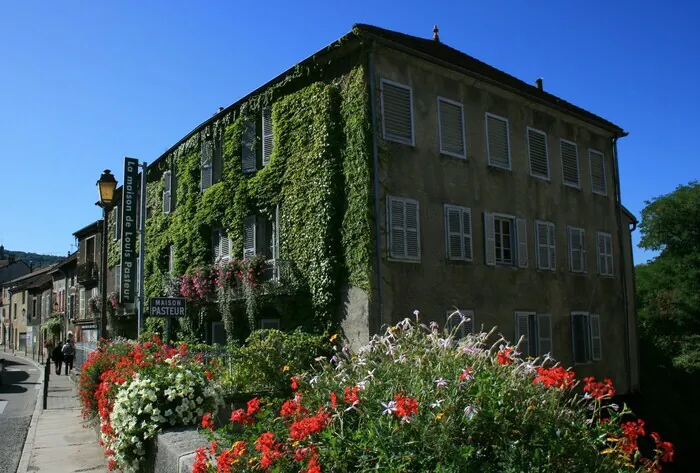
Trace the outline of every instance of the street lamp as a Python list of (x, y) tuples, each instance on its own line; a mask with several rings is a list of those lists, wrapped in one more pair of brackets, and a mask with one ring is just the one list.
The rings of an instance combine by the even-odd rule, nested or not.
[(114, 196), (117, 185), (117, 181), (109, 170), (105, 170), (102, 174), (97, 182), (98, 193), (100, 199), (97, 205), (103, 208), (102, 248), (101, 255), (100, 283), (101, 305), (99, 331), (100, 337), (107, 338), (106, 319), (107, 291), (107, 270), (108, 216), (114, 205)]

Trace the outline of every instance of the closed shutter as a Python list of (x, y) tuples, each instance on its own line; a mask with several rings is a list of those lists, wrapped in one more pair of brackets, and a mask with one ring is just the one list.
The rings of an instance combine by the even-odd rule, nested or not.
[(596, 250), (597, 248), (597, 270), (598, 274), (607, 274), (606, 264), (607, 264), (605, 252), (605, 235), (599, 232), (597, 234)]
[(590, 351), (592, 359), (597, 361), (602, 359), (602, 348), (601, 337), (600, 322), (600, 318), (598, 314), (590, 314), (590, 337), (591, 347)]
[(174, 249), (174, 245), (170, 245), (169, 248), (168, 270), (169, 275), (173, 276), (174, 270), (174, 258), (175, 254)]
[(121, 264), (119, 264), (114, 266), (113, 272), (114, 278), (114, 291), (118, 291), (120, 290), (121, 278)]
[(220, 246), (220, 259), (226, 259), (230, 257), (230, 239), (225, 231), (221, 231)]
[(248, 258), (253, 256), (257, 253), (256, 248), (256, 216), (250, 216), (245, 218), (244, 223), (244, 245), (243, 254), (244, 258)]
[(589, 157), (591, 173), (591, 181), (592, 191), (599, 194), (605, 195), (607, 194), (604, 155), (596, 150), (589, 150)]
[(569, 228), (569, 238), (570, 260), (570, 270), (573, 272), (586, 272), (586, 260), (585, 237), (585, 230), (578, 228)]
[(201, 191), (205, 190), (212, 185), (212, 178), (213, 170), (212, 172), (213, 149), (212, 142), (208, 140), (202, 142), (201, 149)]
[(388, 205), (389, 237), (390, 255), (395, 258), (402, 258), (406, 256), (405, 231), (405, 213), (404, 204), (401, 200), (389, 197), (387, 201)]
[(556, 271), (556, 254), (555, 231), (555, 227), (553, 223), (549, 223), (548, 227), (549, 229), (549, 233), (550, 255), (550, 261), (551, 269)]
[(271, 108), (267, 107), (262, 110), (262, 164), (263, 166), (269, 163), (273, 150), (273, 125), (272, 121)]
[(80, 304), (79, 308), (80, 312), (80, 316), (83, 317), (85, 316), (86, 302), (86, 293), (85, 288), (81, 288), (80, 291), (79, 295), (80, 299)]
[(256, 153), (255, 149), (256, 127), (255, 119), (249, 118), (243, 122), (242, 141), (241, 145), (242, 149), (242, 172), (246, 173), (249, 172), (254, 172), (256, 169)]
[(166, 171), (163, 175), (163, 203), (162, 207), (163, 213), (170, 213), (171, 209), (171, 171)]
[(607, 275), (614, 275), (613, 262), (612, 238), (612, 236), (608, 234), (605, 239), (605, 246), (607, 267)]
[(471, 209), (463, 208), (462, 211), (463, 235), (464, 243), (464, 259), (468, 261), (473, 261), (472, 236), (472, 230)]
[(530, 356), (530, 331), (529, 320), (530, 312), (515, 312), (515, 344), (519, 343), (519, 350), (523, 358)]
[(486, 113), (486, 120), (487, 144), (488, 161), (490, 165), (507, 169), (511, 169), (510, 160), (509, 140), (508, 131), (508, 123), (507, 119)]
[(213, 172), (212, 183), (216, 183), (221, 181), (222, 177), (223, 167), (223, 154), (222, 137), (218, 137), (213, 144)]
[(495, 240), (494, 217), (492, 213), (485, 212), (484, 215), (485, 252), (485, 265), (495, 266), (496, 261), (495, 250)]
[(402, 85), (383, 80), (381, 82), (381, 99), (384, 139), (395, 141), (402, 143), (413, 145), (412, 93), (410, 88)]
[(463, 107), (460, 103), (447, 100), (448, 99), (438, 98), (439, 125), (440, 153), (461, 157), (466, 157), (465, 144), (465, 137), (463, 111)]
[(545, 179), (549, 179), (549, 170), (546, 134), (540, 131), (528, 127), (527, 131), (528, 145), (530, 168), (530, 172), (532, 176), (540, 177)]
[(462, 211), (459, 207), (451, 206), (445, 206), (445, 221), (447, 253), (447, 258), (453, 260), (460, 260), (464, 259), (463, 247), (464, 242), (462, 230)]
[(420, 240), (419, 217), (419, 207), (417, 201), (407, 200), (405, 202), (406, 228), (406, 258), (416, 260), (420, 259)]
[(121, 219), (120, 206), (116, 205), (114, 209), (114, 217), (115, 221), (114, 230), (113, 240), (119, 240), (120, 238), (121, 232), (120, 234), (121, 226)]
[(525, 219), (517, 219), (517, 230), (518, 254), (518, 266), (521, 268), (528, 268), (528, 257), (527, 234), (527, 228)]
[(550, 258), (549, 235), (549, 227), (547, 222), (535, 221), (536, 253), (537, 251), (537, 267), (540, 269), (551, 269)]
[(563, 181), (565, 185), (580, 188), (579, 175), (579, 171), (577, 151), (577, 144), (562, 139), (560, 142), (560, 148), (562, 164)]
[(538, 336), (538, 356), (543, 356), (547, 354), (552, 355), (552, 341), (551, 318), (550, 314), (537, 314)]
[(213, 231), (212, 236), (212, 247), (214, 262), (218, 262), (221, 257), (221, 231), (217, 229)]

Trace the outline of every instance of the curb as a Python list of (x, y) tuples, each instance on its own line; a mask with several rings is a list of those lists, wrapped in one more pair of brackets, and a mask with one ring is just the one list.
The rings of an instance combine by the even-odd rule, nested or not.
[[(38, 421), (40, 415), (43, 410), (40, 400), (40, 395), (44, 392), (41, 389), (37, 391), (37, 396), (35, 408), (24, 445), (17, 471), (17, 473), (27, 473), (30, 459), (34, 444), (34, 440), (36, 436)], [(32, 359), (20, 357), (34, 364), (39, 368), (40, 374), (39, 383), (43, 384), (44, 380), (44, 375), (43, 366)]]

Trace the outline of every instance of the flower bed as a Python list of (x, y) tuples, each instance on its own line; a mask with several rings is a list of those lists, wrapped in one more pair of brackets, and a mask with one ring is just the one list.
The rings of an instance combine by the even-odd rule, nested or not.
[[(322, 471), (385, 472), (425, 471), (438, 472), (611, 472), (660, 471), (662, 464), (673, 461), (673, 447), (653, 431), (649, 439), (643, 422), (611, 402), (615, 390), (609, 380), (598, 382), (591, 378), (578, 382), (573, 372), (546, 360), (522, 361), (516, 349), (502, 340), (487, 346), (488, 333), (456, 340), (432, 327), (414, 324), (408, 319), (374, 339), (355, 356), (346, 348), (338, 349), (332, 359), (324, 359), (316, 372), (292, 378), (293, 397), (282, 402), (257, 398), (232, 413), (230, 424), (214, 432), (210, 413), (203, 416), (201, 425), (213, 437), (210, 449), (198, 449), (194, 473), (264, 471), (318, 473)], [(649, 442), (650, 457), (641, 455), (638, 443)]]
[(221, 406), (221, 387), (214, 379), (214, 374), (196, 358), (186, 357), (188, 347), (170, 348), (157, 339), (140, 344), (134, 344), (130, 342), (101, 343), (99, 349), (91, 354), (82, 368), (79, 386), (79, 392), (85, 419), (97, 414), (100, 424), (100, 444), (104, 446), (110, 469), (118, 468), (127, 471), (144, 471), (148, 466), (146, 461), (148, 440), (153, 438), (164, 426), (194, 425), (205, 411), (215, 411)]

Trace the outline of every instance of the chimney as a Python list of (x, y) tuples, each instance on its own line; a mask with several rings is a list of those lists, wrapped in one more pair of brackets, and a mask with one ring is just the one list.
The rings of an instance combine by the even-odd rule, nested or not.
[(537, 78), (535, 82), (537, 89), (542, 90), (543, 90), (543, 79), (541, 78)]
[(437, 25), (434, 25), (433, 32), (433, 40), (437, 42), (441, 42), (440, 41), (438, 33), (439, 30)]

